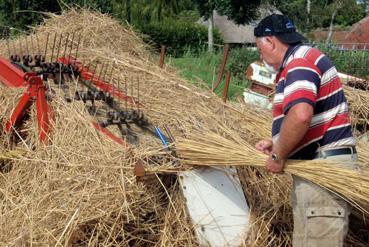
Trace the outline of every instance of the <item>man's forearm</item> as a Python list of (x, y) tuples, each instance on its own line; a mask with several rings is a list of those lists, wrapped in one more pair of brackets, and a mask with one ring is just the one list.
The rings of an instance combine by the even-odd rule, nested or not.
[[(279, 137), (275, 145), (273, 145), (273, 151), (282, 159), (287, 159), (289, 155), (296, 147), (304, 137), (310, 126), (311, 120), (313, 113), (312, 107), (303, 102), (302, 104), (298, 104), (290, 109), (283, 122), (281, 128), (280, 132)], [(300, 113), (303, 112), (303, 114)]]

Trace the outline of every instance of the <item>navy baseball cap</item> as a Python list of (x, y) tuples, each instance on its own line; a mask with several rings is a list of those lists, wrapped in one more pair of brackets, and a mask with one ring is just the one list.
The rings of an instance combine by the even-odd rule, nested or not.
[(254, 32), (255, 37), (276, 36), (280, 40), (285, 43), (290, 44), (299, 43), (306, 39), (305, 37), (296, 31), (296, 27), (293, 23), (287, 16), (278, 14), (273, 14), (266, 17), (259, 22), (259, 24), (255, 27)]

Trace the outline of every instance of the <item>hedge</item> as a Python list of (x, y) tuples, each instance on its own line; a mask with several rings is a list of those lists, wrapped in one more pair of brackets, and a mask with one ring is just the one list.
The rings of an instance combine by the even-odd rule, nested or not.
[[(208, 38), (208, 32), (207, 27), (195, 23), (173, 20), (169, 19), (162, 22), (149, 24), (139, 27), (140, 31), (145, 35), (145, 41), (153, 44), (155, 48), (159, 49), (161, 45), (166, 45), (168, 54), (176, 56), (181, 56), (190, 49), (193, 52), (200, 52), (207, 46)], [(216, 29), (214, 32), (214, 44), (222, 44), (223, 42), (219, 32)]]

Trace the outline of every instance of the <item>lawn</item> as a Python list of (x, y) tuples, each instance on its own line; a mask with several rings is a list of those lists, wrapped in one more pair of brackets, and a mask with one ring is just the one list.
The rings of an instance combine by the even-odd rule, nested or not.
[[(222, 51), (211, 53), (205, 51), (199, 54), (194, 54), (190, 52), (186, 53), (183, 57), (178, 58), (172, 57), (168, 58), (166, 63), (174, 67), (178, 70), (180, 75), (188, 80), (197, 86), (204, 87), (211, 89), (217, 80), (221, 65), (223, 53)], [(233, 76), (231, 79), (228, 94), (228, 99), (233, 100), (238, 96), (242, 95), (244, 89), (247, 84), (246, 79), (242, 80), (238, 79)], [(225, 72), (221, 83), (217, 89), (215, 93), (222, 96), (225, 82)]]

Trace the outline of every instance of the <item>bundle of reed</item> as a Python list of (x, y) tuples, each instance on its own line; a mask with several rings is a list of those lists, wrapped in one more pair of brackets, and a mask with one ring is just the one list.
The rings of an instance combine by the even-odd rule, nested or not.
[[(262, 168), (267, 158), (266, 155), (256, 150), (252, 145), (238, 137), (236, 133), (233, 133), (232, 138), (226, 138), (219, 134), (212, 131), (206, 130), (207, 131), (192, 132), (191, 135), (179, 140), (176, 144), (176, 148), (185, 164), (192, 165), (225, 166), (223, 165), (240, 166), (253, 166)], [(338, 166), (337, 163), (327, 160), (312, 161), (294, 160), (288, 160), (285, 168), (285, 172), (301, 177), (340, 195), (353, 205), (365, 213), (369, 213), (369, 171), (366, 167), (369, 161), (360, 165), (360, 169), (356, 170), (342, 166)]]

